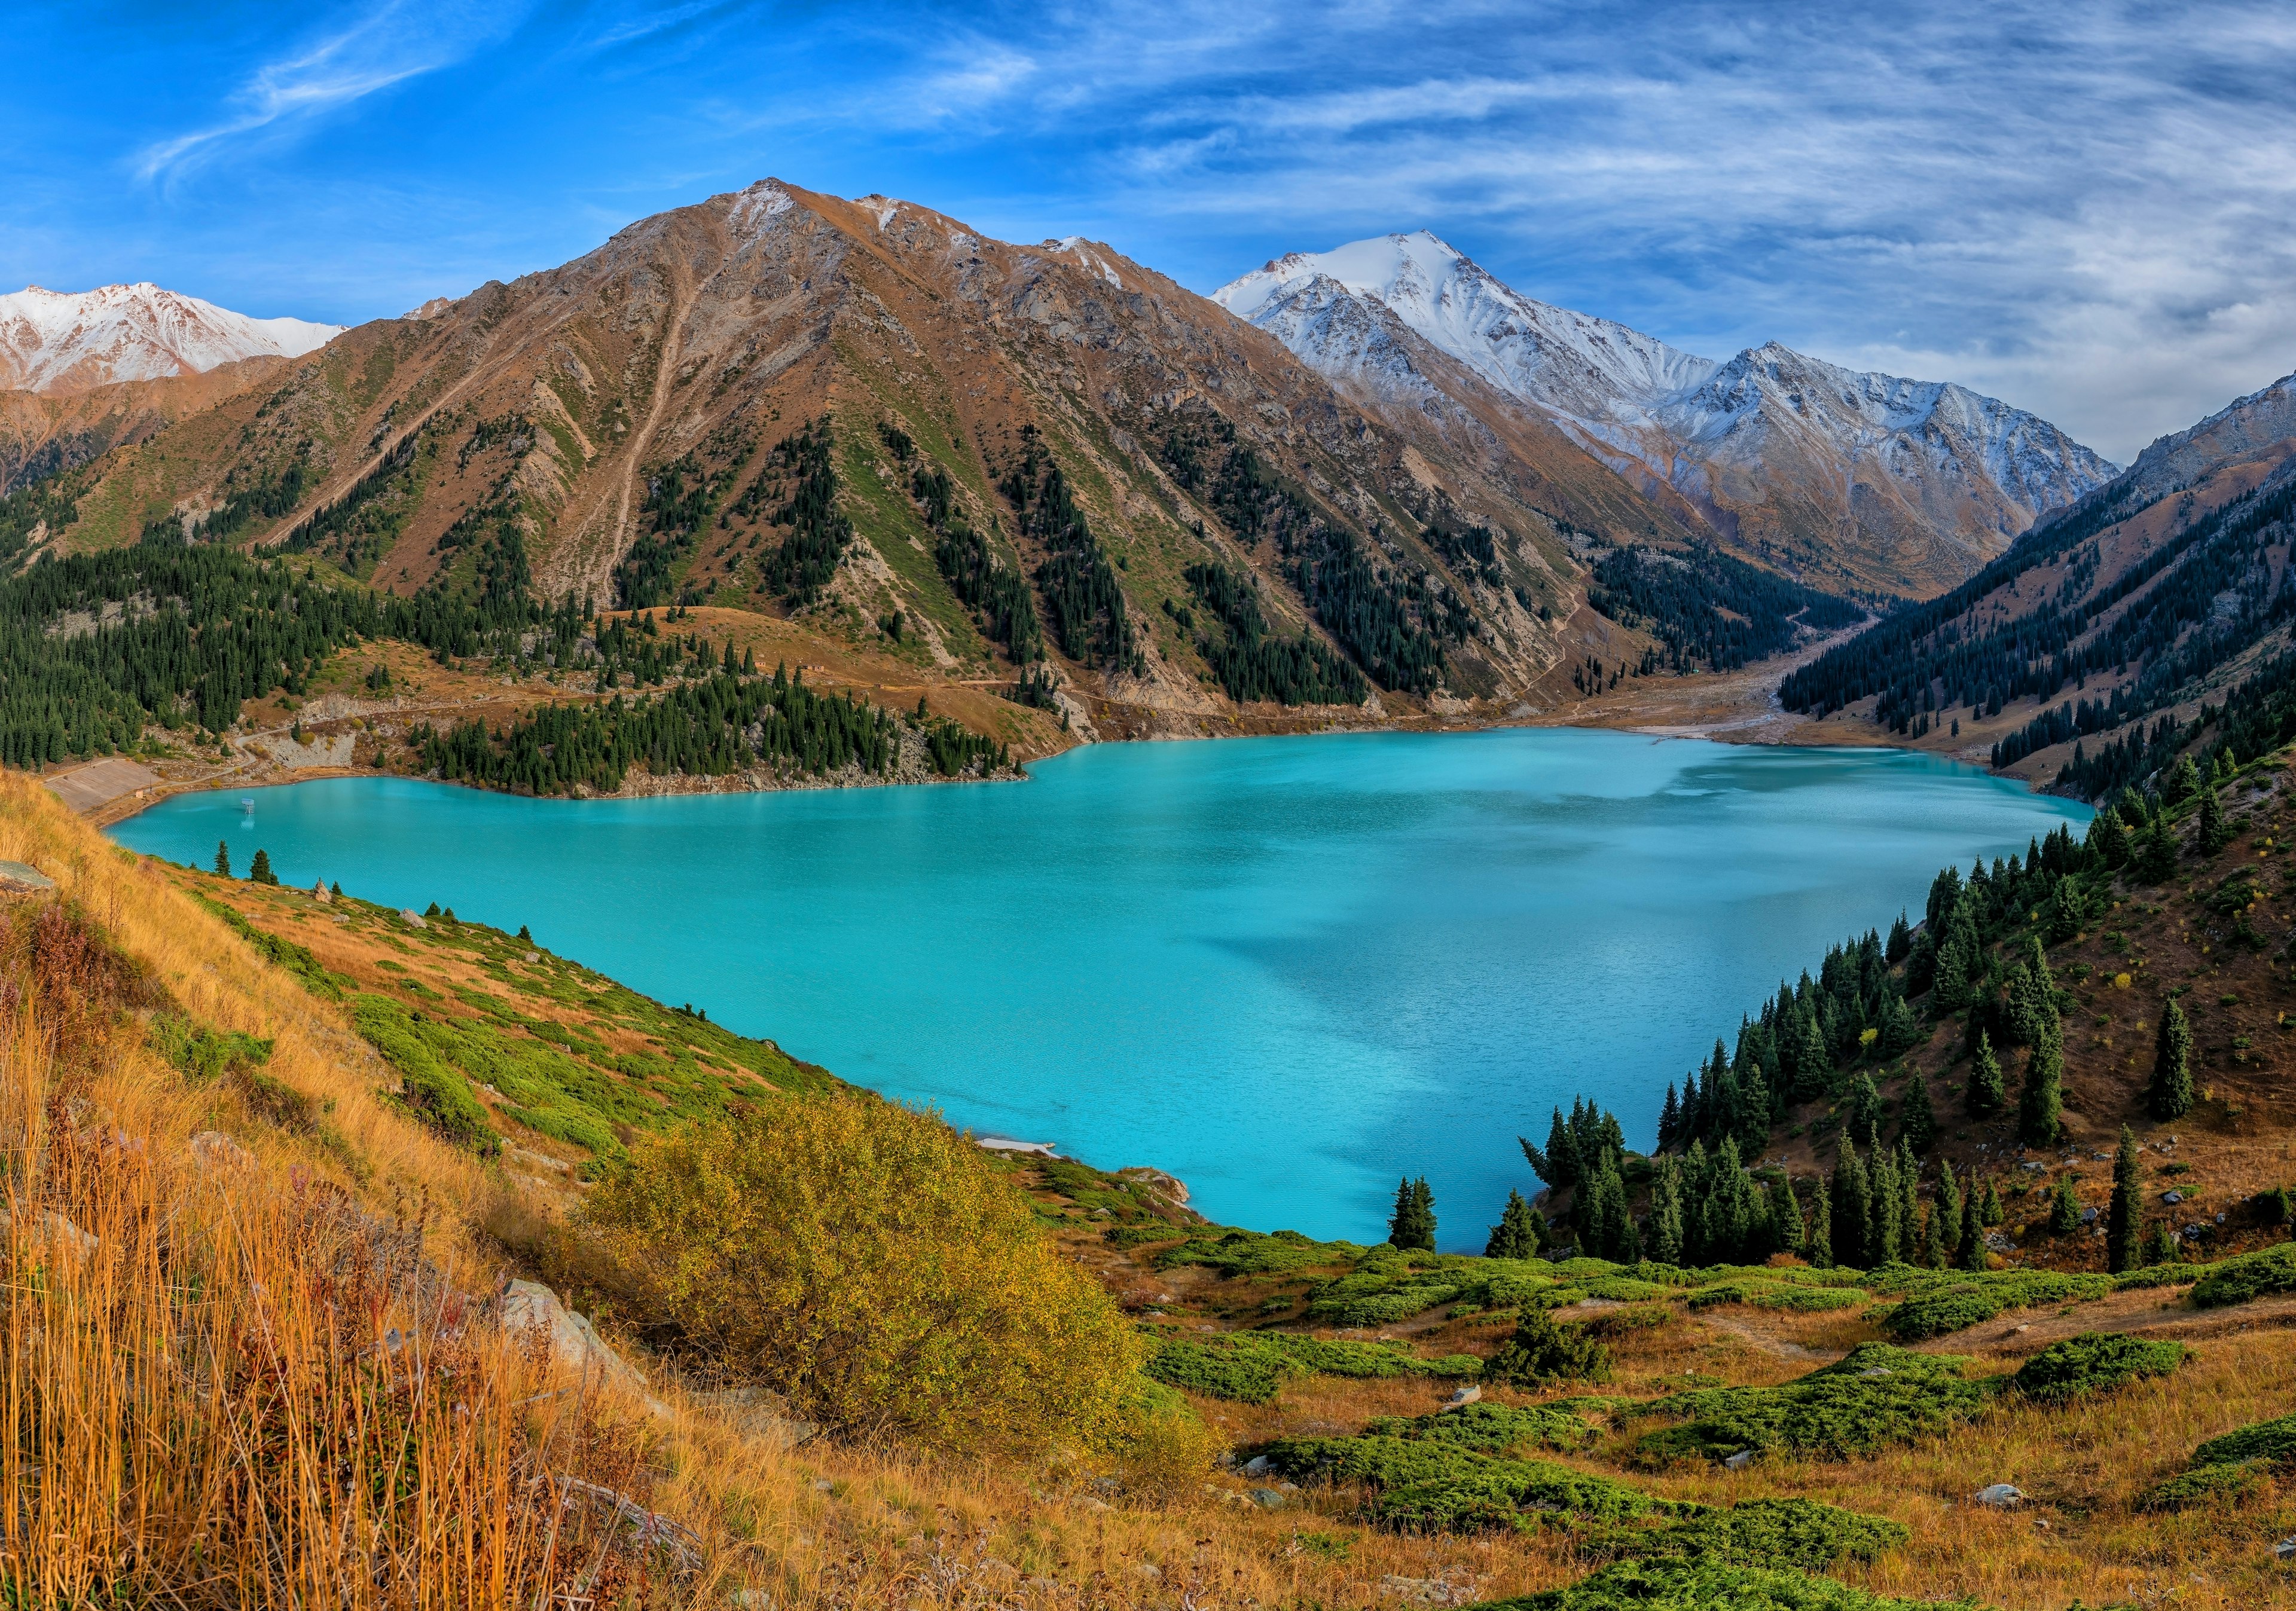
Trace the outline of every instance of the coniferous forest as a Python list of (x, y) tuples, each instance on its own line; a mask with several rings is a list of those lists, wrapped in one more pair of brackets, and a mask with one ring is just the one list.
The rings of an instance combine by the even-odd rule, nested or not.
[(1817, 591), (1705, 547), (1677, 553), (1632, 545), (1610, 550), (1594, 563), (1587, 597), (1590, 607), (1619, 622), (1652, 634), (1667, 646), (1665, 667), (1675, 672), (1732, 670), (1789, 649), (1803, 626), (1820, 632), (1839, 631), (1864, 620), (1866, 611), (1851, 601)]

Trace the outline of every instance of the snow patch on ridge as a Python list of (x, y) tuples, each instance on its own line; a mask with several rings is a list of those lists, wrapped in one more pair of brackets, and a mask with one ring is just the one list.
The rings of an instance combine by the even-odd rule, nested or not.
[(79, 390), (112, 382), (149, 380), (208, 371), (224, 364), (259, 356), (300, 356), (323, 346), (346, 327), (291, 318), (255, 319), (144, 282), (65, 294), (30, 285), (20, 292), (0, 295), (0, 388), (52, 391)]

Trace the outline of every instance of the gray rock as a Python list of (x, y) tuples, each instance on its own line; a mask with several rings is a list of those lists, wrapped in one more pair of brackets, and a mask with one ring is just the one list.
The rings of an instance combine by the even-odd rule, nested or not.
[(1481, 1396), (1480, 1386), (1469, 1385), (1458, 1388), (1447, 1402), (1446, 1408), (1456, 1408), (1479, 1402)]
[(1242, 1474), (1249, 1476), (1259, 1476), (1269, 1472), (1273, 1467), (1273, 1462), (1269, 1457), (1264, 1454), (1254, 1458), (1242, 1466)]
[(1284, 1495), (1274, 1489), (1264, 1487), (1255, 1487), (1248, 1490), (1248, 1497), (1251, 1503), (1264, 1509), (1280, 1509), (1289, 1502)]
[(1750, 1449), (1741, 1449), (1726, 1457), (1722, 1462), (1726, 1468), (1734, 1470), (1742, 1470), (1751, 1465), (1757, 1457), (1756, 1452)]
[(210, 1130), (195, 1133), (186, 1145), (196, 1167), (204, 1174), (239, 1171), (252, 1166), (253, 1157), (234, 1140), (220, 1132)]
[(2172, 1206), (2179, 1204), (2184, 1200), (2183, 1194), (2177, 1190), (2172, 1190), (2163, 1193), (2161, 1200), (2165, 1204)]
[(1863, 1379), (1871, 1379), (1891, 1377), (1894, 1373), (1890, 1367), (1875, 1366), (1860, 1371), (1858, 1375)]
[(2275, 1547), (2275, 1553), (2277, 1559), (2284, 1563), (2296, 1561), (2296, 1534), (2279, 1541)]
[(2082, 1223), (2086, 1224), (2095, 1223), (2101, 1215), (2098, 1207), (2092, 1206), (2084, 1208), (2081, 1216)]
[(653, 1415), (668, 1417), (669, 1409), (650, 1392), (644, 1378), (603, 1341), (588, 1318), (569, 1310), (549, 1288), (535, 1281), (512, 1280), (506, 1284), (497, 1302), (497, 1318), (504, 1329), (512, 1333), (543, 1331), (553, 1361), (580, 1376), (586, 1386), (606, 1382), (636, 1394)]
[(2013, 1508), (2023, 1501), (2025, 1496), (2013, 1485), (2004, 1483), (1988, 1485), (1973, 1496), (1975, 1502), (1992, 1508), (2005, 1509)]

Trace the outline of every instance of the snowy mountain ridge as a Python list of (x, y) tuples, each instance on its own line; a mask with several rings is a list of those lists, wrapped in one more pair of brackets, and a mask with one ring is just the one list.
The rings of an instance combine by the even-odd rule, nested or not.
[(260, 356), (300, 356), (331, 341), (344, 327), (291, 318), (254, 318), (146, 282), (105, 286), (78, 293), (55, 292), (36, 286), (0, 296), (0, 389), (57, 392), (80, 391), (105, 384), (207, 372), (223, 364)]
[(1550, 421), (1613, 471), (1644, 487), (1663, 482), (1689, 501), (1719, 536), (1774, 560), (1790, 550), (1882, 544), (1935, 582), (1968, 573), (2044, 514), (2066, 506), (2116, 474), (2118, 468), (2038, 417), (1957, 385), (1844, 369), (1771, 342), (1717, 363), (1620, 323), (1523, 297), (1426, 229), (1278, 258), (1214, 291), (1212, 299), (1278, 339), (1311, 367), (1390, 405), (1406, 405), (1440, 389), (1418, 343), (1447, 355), (1508, 397)]

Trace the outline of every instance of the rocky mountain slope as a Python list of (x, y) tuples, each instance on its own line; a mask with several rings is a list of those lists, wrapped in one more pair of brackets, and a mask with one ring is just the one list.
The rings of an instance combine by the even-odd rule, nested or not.
[(326, 344), (343, 327), (291, 318), (255, 319), (144, 282), (67, 294), (35, 286), (0, 297), (0, 389), (68, 394), (109, 384), (203, 372), (254, 356), (301, 356)]
[(2204, 733), (2233, 737), (2243, 757), (2285, 740), (2281, 706), (2292, 681), (2290, 626), (2296, 606), (2287, 578), (2296, 495), (2296, 377), (2286, 378), (2146, 448), (2130, 468), (2039, 526), (1958, 589), (1869, 630), (1786, 680), (1780, 692), (1787, 707), (1981, 760), (2093, 798), (2151, 778)]
[(287, 361), (278, 356), (257, 356), (225, 362), (207, 371), (148, 380), (120, 381), (75, 391), (0, 390), (0, 495), (38, 482), (94, 459), (113, 446), (141, 442), (190, 413), (200, 412), (262, 380)]
[(1967, 576), (2038, 517), (2065, 506), (2110, 477), (2115, 468), (2043, 420), (1957, 386), (1845, 370), (1771, 343), (1719, 363), (1681, 351), (1628, 327), (1524, 298), (1428, 231), (1283, 258), (1225, 286), (1214, 296), (1384, 415), (1421, 405), (1432, 393), (1465, 400), (1443, 356), (1608, 466), (1685, 528), (1758, 561), (1833, 590), (1932, 595)]
[(847, 643), (892, 649), (929, 678), (1010, 679), (1040, 654), (1072, 720), (1093, 722), (1092, 699), (1180, 730), (1273, 699), (1398, 715), (1513, 706), (1570, 659), (1634, 662), (1650, 640), (1588, 610), (1572, 539), (1691, 530), (1677, 500), (1657, 504), (1592, 463), (1556, 430), (1478, 394), (1442, 415), (1390, 420), (1363, 409), (1273, 339), (1144, 266), (1078, 240), (1026, 246), (992, 241), (932, 210), (879, 197), (846, 201), (770, 181), (635, 224), (575, 263), (354, 330), (268, 382), (91, 467), (68, 544), (97, 548), (172, 530), (302, 552), (400, 593), (512, 577), (545, 599), (587, 593), (603, 604), (711, 603), (793, 617)]

